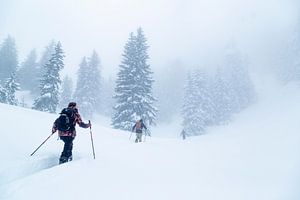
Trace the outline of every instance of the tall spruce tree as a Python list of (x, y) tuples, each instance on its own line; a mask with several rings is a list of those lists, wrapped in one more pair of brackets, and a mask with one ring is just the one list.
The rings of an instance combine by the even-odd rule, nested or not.
[(2, 83), (6, 81), (11, 75), (11, 74), (16, 72), (18, 65), (18, 56), (15, 41), (11, 36), (8, 36), (1, 45), (0, 50), (0, 84), (2, 81)]
[(102, 89), (101, 109), (101, 113), (105, 115), (106, 116), (112, 116), (113, 111), (113, 107), (115, 104), (115, 99), (113, 98), (114, 90), (114, 81), (110, 76), (107, 80), (103, 80)]
[(93, 117), (93, 113), (97, 112), (98, 108), (101, 103), (101, 79), (100, 64), (100, 60), (98, 55), (96, 51), (94, 51), (91, 57), (87, 59), (83, 57), (78, 73), (78, 78), (76, 88), (74, 95), (74, 98), (80, 106), (81, 114), (86, 118), (91, 118)]
[(151, 71), (150, 66), (147, 62), (149, 58), (147, 41), (141, 28), (139, 28), (135, 36), (132, 32), (124, 48), (123, 59), (119, 67), (120, 68), (116, 82), (115, 93), (116, 104), (114, 107), (114, 113), (112, 119), (112, 126), (115, 128), (125, 130), (131, 130), (133, 124), (137, 118), (142, 118), (147, 125), (154, 125), (157, 111), (153, 104), (154, 104), (155, 99), (152, 94), (152, 85), (154, 81), (152, 77), (153, 72)]
[[(199, 124), (197, 119), (198, 117), (196, 112), (194, 112), (198, 109), (197, 106), (196, 91), (195, 85), (190, 71), (188, 75), (186, 83), (184, 87), (184, 91), (183, 104), (181, 113), (183, 118), (183, 127), (186, 133), (186, 134), (191, 136), (196, 134), (199, 132), (204, 132), (204, 124), (202, 123)], [(201, 130), (199, 130), (199, 127), (201, 127)]]
[(27, 59), (21, 64), (20, 68), (17, 73), (18, 75), (18, 77), (21, 87), (22, 90), (28, 90), (33, 91), (36, 87), (38, 85), (38, 81), (36, 78), (38, 75), (38, 68), (36, 51), (34, 48), (29, 54), (27, 57)]
[[(49, 62), (52, 57), (52, 56), (55, 52), (55, 48), (56, 44), (54, 40), (52, 40), (45, 48), (41, 56), (41, 57), (37, 63), (37, 67), (36, 76), (34, 79), (35, 82), (40, 83), (40, 82), (43, 78), (43, 77), (47, 72), (46, 66)], [(36, 98), (41, 92), (39, 87), (35, 87), (31, 92)]]
[(10, 77), (7, 80), (4, 86), (4, 87), (6, 94), (6, 103), (12, 105), (18, 105), (18, 102), (15, 95), (16, 91), (20, 90), (19, 83), (17, 83), (16, 78), (16, 74), (14, 73), (12, 73)]
[(229, 73), (228, 77), (230, 85), (229, 92), (232, 106), (231, 109), (233, 113), (235, 112), (239, 112), (243, 109), (247, 107), (251, 103), (252, 103), (255, 97), (254, 87), (252, 82), (247, 68), (248, 66), (246, 62), (243, 58), (241, 54), (237, 49), (235, 46), (231, 46), (231, 47), (227, 49), (225, 57), (225, 68), (228, 73)]
[(282, 49), (280, 57), (279, 68), (277, 71), (279, 79), (284, 83), (287, 83), (291, 81), (295, 81), (299, 82), (300, 80), (300, 17), (299, 15), (297, 22), (296, 22), (294, 27), (295, 27), (292, 33), (288, 39), (287, 37), (287, 41)]
[(40, 85), (40, 91), (41, 91), (40, 95), (36, 100), (35, 98), (33, 109), (53, 113), (55, 113), (59, 102), (59, 91), (61, 82), (59, 72), (64, 68), (63, 57), (64, 59), (64, 54), (60, 42), (58, 42), (55, 48), (55, 51), (48, 63), (46, 64), (45, 69), (46, 67), (46, 72), (41, 80)]
[(215, 125), (219, 125), (228, 123), (230, 120), (232, 113), (233, 102), (232, 99), (232, 88), (230, 88), (232, 84), (230, 83), (231, 79), (228, 78), (230, 73), (219, 67), (216, 73), (212, 83), (212, 89), (211, 87), (212, 96), (215, 107), (216, 114), (215, 115)]
[(0, 85), (0, 103), (7, 103), (7, 92), (6, 92), (5, 88)]
[(214, 123), (215, 113), (215, 107), (209, 85), (210, 85), (209, 78), (205, 72), (201, 70), (194, 70), (188, 77), (187, 83), (185, 87), (184, 103), (182, 108), (183, 120), (183, 125), (184, 129), (188, 135), (200, 135), (205, 133), (206, 128)]
[(62, 82), (62, 86), (61, 91), (60, 100), (59, 104), (60, 108), (66, 107), (68, 104), (68, 103), (72, 101), (73, 85), (72, 79), (67, 76), (65, 76)]

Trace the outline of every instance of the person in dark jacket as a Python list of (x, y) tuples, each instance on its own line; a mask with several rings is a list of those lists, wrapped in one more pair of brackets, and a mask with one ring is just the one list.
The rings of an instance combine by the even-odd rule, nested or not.
[(187, 135), (184, 129), (183, 129), (180, 134), (180, 136), (181, 136), (183, 140), (185, 140)]
[(58, 129), (58, 134), (60, 138), (64, 143), (63, 151), (62, 152), (59, 160), (59, 164), (67, 162), (72, 160), (72, 156), (73, 142), (76, 136), (76, 131), (75, 127), (77, 123), (81, 128), (87, 128), (91, 127), (91, 123), (85, 123), (83, 122), (76, 106), (76, 102), (69, 102), (68, 107), (63, 109), (61, 113), (63, 113), (66, 111), (73, 113), (72, 114), (71, 118), (70, 116), (71, 125), (69, 129), (65, 131), (59, 130), (59, 118), (55, 120), (55, 121), (52, 128), (52, 133), (56, 132)]
[(136, 134), (136, 138), (135, 142), (137, 143), (138, 142), (142, 142), (142, 132), (144, 131), (142, 131), (144, 127), (147, 131), (147, 128), (143, 122), (143, 120), (141, 119), (139, 120), (135, 123), (135, 124), (132, 129), (132, 133), (135, 129)]

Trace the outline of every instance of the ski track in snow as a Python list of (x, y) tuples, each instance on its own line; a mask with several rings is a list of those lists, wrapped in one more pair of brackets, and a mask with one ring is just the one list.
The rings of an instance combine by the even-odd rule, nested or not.
[(0, 175), (1, 179), (0, 182), (0, 186), (14, 181), (31, 175), (43, 170), (51, 168), (58, 165), (58, 161), (57, 156), (49, 156), (51, 157), (47, 157), (33, 160), (29, 158), (30, 159), (23, 160), (16, 162), (11, 162), (13, 163), (7, 165), (5, 168), (1, 170)]

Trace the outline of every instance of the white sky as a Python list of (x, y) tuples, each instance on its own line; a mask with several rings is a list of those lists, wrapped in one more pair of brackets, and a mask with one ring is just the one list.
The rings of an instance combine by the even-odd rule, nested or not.
[(51, 0), (47, 1), (35, 0), (0, 0), (0, 37), (1, 41), (9, 34), (15, 38), (20, 55), (21, 62), (33, 47), (41, 52), (51, 39), (60, 40), (66, 53), (66, 72), (75, 73), (83, 56), (89, 56), (94, 49), (99, 53), (102, 63), (104, 75), (114, 74), (120, 61), (124, 46), (130, 32), (134, 31), (140, 26), (144, 29), (150, 48), (149, 52), (153, 69), (156, 70), (175, 60), (181, 60), (185, 65), (194, 67), (210, 61), (214, 62), (222, 53), (223, 47), (232, 40), (236, 40), (239, 46), (255, 60), (259, 60), (258, 57), (272, 49), (285, 39), (294, 24), (299, 4), (296, 0), (203, 0), (153, 0), (149, 1), (133, 0)]

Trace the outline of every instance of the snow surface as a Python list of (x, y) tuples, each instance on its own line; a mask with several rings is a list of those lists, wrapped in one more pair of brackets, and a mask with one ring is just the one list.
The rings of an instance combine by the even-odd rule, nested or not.
[[(165, 125), (157, 127), (152, 130), (152, 137), (141, 143), (134, 143), (134, 134), (129, 141), (130, 133), (112, 129), (107, 126), (101, 121), (94, 120), (92, 130), (97, 159), (93, 159), (89, 129), (84, 129), (77, 127), (77, 136), (74, 142), (74, 161), (58, 166), (58, 159), (64, 142), (57, 140), (57, 134), (53, 135), (33, 156), (29, 156), (51, 133), (51, 126), (57, 115), (50, 114), (8, 105), (0, 104), (1, 136), (0, 145), (1, 149), (0, 182), (0, 199), (7, 200), (68, 200), (102, 199), (109, 200), (281, 200), (300, 200), (300, 194), (300, 122), (300, 98), (299, 87), (292, 85), (282, 87), (266, 82), (261, 82), (258, 88), (259, 94), (257, 103), (235, 117), (234, 121), (230, 125), (211, 128), (206, 135), (189, 138), (184, 141), (179, 138), (180, 128), (177, 123), (175, 127)], [(164, 133), (167, 137), (161, 137)]]

